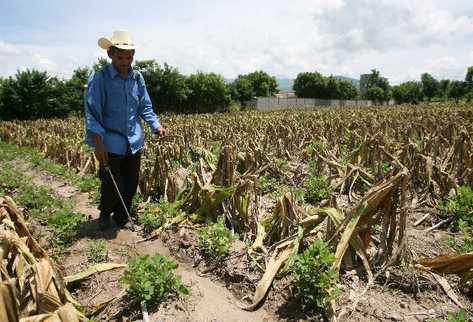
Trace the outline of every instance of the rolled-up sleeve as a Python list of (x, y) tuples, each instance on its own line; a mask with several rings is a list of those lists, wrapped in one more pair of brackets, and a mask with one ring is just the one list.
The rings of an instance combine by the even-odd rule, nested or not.
[(149, 126), (153, 132), (157, 129), (161, 127), (159, 120), (153, 109), (152, 103), (147, 90), (145, 84), (144, 80), (141, 74), (139, 74), (138, 80), (142, 93), (142, 97), (140, 101), (139, 111), (139, 115), (144, 119)]
[(103, 83), (103, 77), (101, 73), (94, 73), (90, 76), (87, 87), (85, 116), (86, 130), (86, 142), (91, 144), (92, 140), (91, 137), (92, 133), (99, 134), (102, 138), (105, 133), (105, 129), (102, 127), (103, 121), (103, 107), (105, 103), (105, 95)]

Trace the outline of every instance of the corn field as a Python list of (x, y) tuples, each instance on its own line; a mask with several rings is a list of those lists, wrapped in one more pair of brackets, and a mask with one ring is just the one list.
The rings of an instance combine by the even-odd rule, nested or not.
[[(251, 244), (250, 251), (266, 257), (265, 272), (250, 303), (243, 309), (254, 310), (263, 299), (278, 271), (290, 262), (290, 255), (298, 252), (303, 241), (320, 237), (328, 242), (336, 253), (333, 268), (337, 271), (360, 264), (371, 282), (388, 267), (413, 256), (406, 231), (410, 215), (418, 208), (436, 208), (437, 201), (461, 185), (473, 185), (473, 107), (468, 105), (430, 104), (390, 107), (316, 109), (265, 113), (253, 112), (204, 115), (165, 115), (160, 118), (171, 135), (160, 139), (148, 133), (142, 159), (142, 173), (139, 184), (140, 192), (145, 200), (165, 199), (170, 202), (179, 202), (180, 207), (188, 216), (177, 218), (170, 224), (197, 223), (224, 216), (227, 226)], [(0, 139), (5, 142), (39, 149), (50, 159), (74, 169), (80, 174), (95, 173), (99, 167), (91, 149), (83, 144), (84, 131), (83, 120), (79, 118), (51, 120), (1, 122)], [(325, 178), (330, 187), (329, 193), (316, 200), (307, 197), (312, 192), (307, 182), (314, 176)], [(262, 223), (265, 219), (271, 223), (265, 227)]]

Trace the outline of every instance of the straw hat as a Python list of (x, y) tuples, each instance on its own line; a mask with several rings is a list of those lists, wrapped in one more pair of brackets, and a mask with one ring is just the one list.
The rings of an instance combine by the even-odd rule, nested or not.
[(133, 40), (131, 38), (128, 32), (129, 31), (121, 30), (114, 30), (111, 38), (101, 37), (98, 41), (98, 45), (103, 49), (107, 50), (112, 46), (116, 47), (120, 49), (129, 50), (136, 49), (137, 47)]

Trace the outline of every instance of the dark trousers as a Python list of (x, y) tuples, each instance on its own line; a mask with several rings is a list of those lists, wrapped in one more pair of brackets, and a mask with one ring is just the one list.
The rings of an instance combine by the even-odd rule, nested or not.
[[(117, 185), (122, 195), (124, 202), (130, 214), (133, 197), (136, 192), (138, 185), (141, 156), (141, 151), (138, 151), (135, 155), (129, 154), (123, 156), (110, 153), (108, 153), (108, 164)], [(99, 171), (99, 175), (101, 182), (101, 198), (99, 208), (100, 212), (100, 216), (110, 216), (113, 212), (113, 218), (118, 224), (123, 224), (127, 222), (128, 218), (116, 190), (109, 172), (105, 168), (101, 166)]]

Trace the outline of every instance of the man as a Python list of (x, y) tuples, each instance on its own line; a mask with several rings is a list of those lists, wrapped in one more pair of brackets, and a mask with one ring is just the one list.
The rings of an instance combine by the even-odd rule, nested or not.
[(139, 177), (141, 152), (144, 142), (144, 137), (140, 117), (144, 119), (154, 133), (164, 137), (166, 131), (161, 125), (156, 115), (153, 111), (152, 104), (142, 75), (131, 68), (136, 47), (128, 32), (120, 30), (114, 31), (111, 38), (99, 38), (98, 43), (101, 48), (105, 49), (112, 62), (90, 76), (87, 87), (85, 120), (86, 124), (86, 143), (94, 147), (96, 157), (100, 163), (99, 175), (101, 182), (101, 192), (99, 226), (102, 231), (111, 226), (111, 214), (119, 227), (127, 227), (129, 219), (114, 185), (112, 178), (108, 170), (110, 169), (118, 186), (129, 214), (131, 208), (132, 200), (137, 189)]

